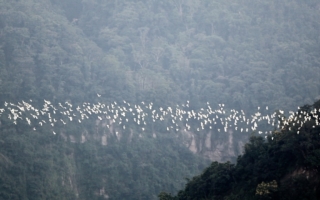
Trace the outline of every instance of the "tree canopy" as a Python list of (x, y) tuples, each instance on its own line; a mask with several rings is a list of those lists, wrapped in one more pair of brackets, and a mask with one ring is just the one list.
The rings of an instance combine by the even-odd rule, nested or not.
[[(18, 0), (0, 2), (0, 110), (5, 102), (14, 103), (31, 100), (39, 108), (45, 98), (55, 104), (66, 102), (76, 104), (101, 102), (105, 103), (127, 101), (133, 104), (143, 102), (153, 102), (155, 108), (181, 105), (190, 100), (190, 110), (199, 111), (208, 102), (216, 107), (223, 102), (228, 108), (254, 113), (256, 108), (268, 106), (270, 110), (295, 110), (297, 106), (307, 103), (311, 104), (320, 94), (319, 41), (320, 23), (319, 2), (315, 0), (300, 1), (296, 0), (271, 1), (253, 0), (157, 0), (120, 0), (112, 1), (90, 0)], [(7, 199), (156, 199), (161, 191), (176, 193), (187, 182), (184, 178), (193, 176), (204, 168), (209, 161), (189, 151), (182, 139), (173, 134), (164, 134), (162, 125), (156, 123), (144, 136), (133, 124), (125, 133), (125, 139), (119, 140), (94, 120), (90, 119), (80, 125), (72, 123), (59, 127), (58, 137), (54, 137), (47, 125), (32, 132), (25, 121), (16, 125), (11, 123), (7, 116), (1, 115), (0, 123), (0, 198)], [(281, 137), (293, 137), (290, 144), (283, 138), (281, 147), (271, 145), (277, 140), (267, 142), (254, 136), (245, 147), (247, 154), (243, 155), (236, 165), (229, 163), (212, 163), (212, 177), (198, 177), (188, 183), (199, 188), (217, 186), (215, 191), (204, 189), (204, 194), (220, 197), (231, 194), (230, 187), (238, 187), (235, 183), (248, 178), (249, 182), (244, 184), (247, 190), (234, 194), (244, 194), (248, 190), (254, 196), (257, 186), (262, 194), (275, 189), (274, 179), (278, 185), (277, 193), (283, 192), (279, 177), (283, 175), (283, 171), (258, 176), (234, 171), (237, 166), (244, 166), (239, 170), (261, 172), (265, 162), (276, 168), (281, 160), (290, 163), (296, 152), (305, 159), (297, 159), (302, 166), (313, 169), (317, 166), (318, 153), (312, 141), (315, 136), (304, 134), (293, 136), (285, 134)], [(212, 132), (211, 141), (228, 142), (228, 135)], [(204, 142), (207, 130), (192, 135)], [(239, 131), (232, 136), (240, 141), (245, 139)], [(254, 162), (258, 156), (265, 156), (266, 161)], [(92, 139), (85, 142), (73, 143), (73, 141), (82, 141), (82, 137)], [(305, 132), (315, 131), (305, 124)], [(250, 164), (245, 165), (240, 162), (247, 159)], [(168, 194), (162, 193), (163, 198), (171, 198)], [(294, 151), (290, 148), (292, 143), (296, 144)], [(190, 193), (179, 192), (181, 197)], [(206, 147), (200, 141), (197, 146)], [(272, 160), (274, 155), (280, 160)], [(157, 139), (152, 136), (156, 131)], [(269, 155), (269, 150), (275, 154)], [(196, 183), (201, 179), (201, 184)]]
[[(260, 136), (251, 136), (248, 143), (244, 147), (244, 153), (238, 157), (236, 164), (214, 162), (199, 175), (192, 178), (186, 185), (184, 190), (180, 190), (175, 197), (165, 192), (160, 193), (158, 196), (160, 200), (213, 199), (319, 199), (320, 195), (320, 177), (319, 173), (320, 161), (319, 149), (320, 129), (318, 125), (320, 110), (320, 99), (311, 106), (307, 105), (300, 109), (305, 113), (302, 117), (300, 114), (298, 120), (307, 118), (311, 115), (317, 117), (310, 120), (310, 122), (304, 125), (299, 129), (295, 119), (280, 132), (276, 131), (265, 139)], [(297, 135), (298, 128), (300, 131)]]

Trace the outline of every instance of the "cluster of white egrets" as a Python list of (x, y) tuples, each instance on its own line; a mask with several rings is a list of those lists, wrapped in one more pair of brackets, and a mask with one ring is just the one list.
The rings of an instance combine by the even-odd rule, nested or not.
[[(296, 127), (295, 130), (298, 134), (301, 128), (306, 122), (314, 120), (314, 124), (313, 128), (319, 124), (319, 118), (318, 114), (320, 110), (315, 109), (310, 112), (302, 111), (298, 106), (298, 112), (290, 111), (287, 118), (283, 110), (279, 110), (269, 114), (262, 114), (261, 112), (265, 113), (269, 112), (267, 106), (263, 108), (258, 107), (256, 113), (248, 116), (243, 110), (238, 111), (234, 109), (226, 110), (224, 104), (219, 104), (217, 109), (212, 109), (209, 103), (205, 107), (196, 111), (191, 109), (188, 101), (184, 104), (173, 107), (160, 107), (154, 108), (153, 103), (148, 103), (142, 102), (139, 104), (131, 104), (127, 101), (117, 102), (113, 102), (108, 104), (100, 103), (91, 103), (85, 102), (81, 105), (74, 106), (68, 101), (54, 105), (48, 100), (44, 100), (44, 104), (41, 108), (37, 108), (32, 105), (32, 100), (27, 101), (22, 101), (15, 104), (10, 102), (5, 102), (3, 108), (0, 108), (0, 116), (7, 116), (10, 121), (15, 124), (22, 122), (26, 123), (31, 126), (35, 131), (38, 126), (48, 125), (54, 128), (57, 123), (65, 125), (71, 122), (81, 123), (85, 120), (91, 118), (98, 120), (106, 120), (108, 129), (112, 123), (124, 129), (134, 125), (138, 127), (141, 131), (145, 131), (149, 124), (163, 122), (168, 132), (189, 131), (194, 131), (198, 132), (206, 130), (210, 130), (220, 132), (227, 132), (231, 130), (239, 132), (251, 132), (255, 131), (261, 134), (265, 134), (272, 133), (271, 129), (276, 130), (287, 128), (288, 126), (291, 131), (291, 127)], [(259, 126), (264, 127), (260, 131)]]

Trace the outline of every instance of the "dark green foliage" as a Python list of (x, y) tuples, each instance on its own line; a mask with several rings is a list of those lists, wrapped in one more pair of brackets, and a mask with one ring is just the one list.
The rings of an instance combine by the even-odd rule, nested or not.
[[(44, 98), (55, 104), (68, 101), (75, 105), (85, 102), (121, 102), (125, 100), (133, 104), (141, 101), (153, 102), (155, 108), (173, 106), (190, 101), (190, 109), (197, 110), (208, 102), (215, 107), (219, 103), (224, 103), (230, 107), (252, 113), (257, 106), (269, 106), (270, 111), (277, 108), (285, 110), (292, 109), (304, 102), (310, 102), (319, 95), (319, 51), (319, 39), (320, 25), (319, 4), (317, 0), (299, 1), (215, 0), (192, 1), (168, 0), (151, 1), (51, 0), (40, 1), (30, 0), (0, 1), (0, 109), (5, 102), (18, 102), (32, 100), (35, 106), (41, 107)], [(176, 193), (185, 184), (184, 177), (189, 177), (203, 168), (203, 160), (190, 153), (174, 135), (159, 134), (157, 140), (147, 136), (142, 139), (119, 141), (115, 138), (108, 138), (108, 145), (104, 147), (94, 139), (84, 144), (70, 144), (70, 135), (79, 139), (85, 131), (91, 139), (102, 134), (92, 118), (81, 125), (73, 123), (56, 128), (68, 138), (66, 142), (63, 136), (53, 137), (50, 126), (38, 127), (34, 133), (23, 118), (16, 127), (4, 114), (0, 118), (0, 199), (101, 199), (100, 190), (104, 189), (111, 199), (155, 199), (160, 190)], [(303, 133), (317, 133), (310, 123), (306, 125), (299, 136), (284, 135), (269, 144), (254, 136), (246, 147), (247, 154), (239, 158), (236, 169), (232, 164), (213, 164), (212, 171), (219, 171), (211, 177), (198, 177), (190, 183), (189, 187), (200, 179), (205, 189), (201, 197), (206, 198), (214, 193), (216, 199), (228, 193), (230, 198), (243, 197), (248, 193), (254, 195), (256, 185), (263, 181), (277, 180), (290, 169), (295, 169), (296, 164), (307, 169), (318, 169), (320, 156), (317, 146), (318, 136)], [(147, 129), (148, 134), (165, 132), (165, 125), (157, 122)], [(216, 134), (213, 138), (220, 141), (227, 137)], [(243, 180), (249, 180), (241, 188), (236, 185)], [(131, 127), (134, 134), (139, 135), (138, 127)], [(171, 199), (170, 195), (161, 193), (162, 198)], [(207, 189), (213, 185), (218, 188), (213, 191)], [(278, 145), (269, 145), (276, 140)], [(279, 189), (279, 194), (286, 192)]]
[[(41, 133), (31, 130), (27, 126), (22, 134), (17, 131), (20, 125), (9, 128), (6, 124), (2, 124), (1, 132), (0, 159), (0, 199), (103, 199), (106, 194), (111, 199), (156, 199), (156, 194), (163, 190), (174, 192), (178, 191), (185, 183), (184, 177), (189, 177), (198, 172), (208, 163), (195, 155), (171, 137), (162, 137), (158, 139), (150, 138), (133, 138), (131, 142), (125, 140), (119, 141), (115, 138), (108, 138), (108, 146), (104, 146), (99, 142), (89, 141), (85, 143), (73, 144), (67, 141), (61, 136), (52, 135), (51, 131), (41, 129)], [(70, 127), (63, 130), (67, 133), (76, 133), (79, 129)], [(75, 138), (78, 135), (72, 134)]]
[(105, 193), (110, 195), (110, 199), (154, 199), (156, 194), (164, 189), (168, 191), (174, 192), (180, 189), (185, 182), (182, 177), (189, 176), (190, 172), (198, 171), (200, 166), (197, 166), (200, 160), (195, 158), (188, 150), (178, 146), (174, 147), (169, 140), (159, 140), (155, 143), (152, 139), (145, 139), (141, 140), (135, 140), (128, 144), (117, 143), (111, 144), (106, 147), (99, 144), (94, 145), (86, 144), (82, 144), (76, 145), (75, 151), (75, 155), (78, 171), (77, 177), (78, 177), (79, 190), (81, 191), (80, 197), (84, 199), (93, 198), (95, 192), (99, 191), (101, 188), (105, 188)]
[(178, 192), (178, 199), (206, 199), (210, 198), (219, 199), (223, 199), (222, 197), (231, 190), (231, 186), (232, 178), (231, 171), (234, 166), (228, 162), (223, 164), (218, 163), (214, 161), (209, 168), (207, 168), (205, 172), (198, 177), (194, 177), (191, 181), (188, 182), (184, 192)]
[(70, 161), (66, 152), (67, 148), (64, 142), (59, 142), (54, 140), (49, 135), (44, 133), (42, 134), (31, 132), (26, 132), (23, 134), (18, 134), (11, 131), (10, 133), (2, 128), (1, 133), (2, 143), (0, 147), (0, 152), (2, 153), (0, 169), (0, 199), (71, 199), (76, 198), (71, 186), (68, 182), (72, 175), (72, 169), (70, 169), (68, 165)]
[(109, 101), (117, 100), (150, 101), (159, 106), (172, 105), (190, 100), (193, 108), (197, 109), (208, 101), (212, 104), (224, 103), (233, 108), (251, 111), (258, 106), (269, 105), (270, 109), (289, 109), (298, 105), (302, 102), (311, 103), (313, 99), (319, 95), (318, 79), (319, 75), (319, 40), (318, 33), (320, 29), (318, 22), (320, 18), (317, 1), (313, 0), (303, 3), (299, 1), (271, 1), (267, 2), (248, 0), (242, 2), (232, 1), (164, 1), (158, 2), (147, 0), (137, 2), (101, 1), (52, 0), (41, 3), (29, 0), (3, 2), (1, 8), (5, 11), (1, 16), (1, 46), (0, 57), (2, 98), (11, 101), (30, 98), (69, 99), (75, 102), (81, 102), (93, 97), (97, 93), (102, 94), (102, 100)]
[[(289, 124), (280, 132), (275, 132), (265, 140), (264, 138), (255, 136), (250, 137), (249, 143), (244, 146), (244, 154), (238, 157), (236, 165), (228, 163), (220, 163), (214, 162), (200, 175), (188, 181), (184, 190), (179, 191), (175, 197), (163, 192), (159, 196), (160, 199), (188, 199), (192, 200), (199, 199), (319, 199), (320, 195), (320, 177), (319, 170), (320, 160), (319, 154), (320, 146), (319, 139), (320, 126), (316, 126), (315, 119), (309, 123), (304, 124), (300, 130), (299, 134), (295, 133), (297, 125), (293, 125), (294, 121)], [(308, 115), (317, 117), (319, 121), (320, 107), (320, 100), (311, 106), (307, 105), (300, 109), (307, 112), (298, 118), (303, 118)], [(260, 188), (260, 194), (258, 191), (258, 185)], [(294, 131), (289, 131), (289, 128)]]

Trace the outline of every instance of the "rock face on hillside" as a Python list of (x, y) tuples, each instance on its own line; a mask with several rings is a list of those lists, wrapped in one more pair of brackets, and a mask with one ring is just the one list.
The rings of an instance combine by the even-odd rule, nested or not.
[(217, 133), (210, 131), (205, 133), (202, 137), (192, 132), (186, 132), (186, 131), (182, 133), (184, 140), (184, 144), (188, 147), (190, 151), (201, 155), (213, 161), (223, 162), (230, 161), (234, 160), (237, 156), (241, 154), (243, 149), (244, 144), (247, 139), (247, 135), (242, 135), (240, 139), (235, 139), (233, 130), (226, 133)]
[[(234, 161), (238, 155), (240, 155), (243, 151), (243, 147), (246, 141), (247, 141), (248, 135), (236, 133), (231, 130), (230, 129), (227, 133), (223, 133), (210, 131), (205, 132), (197, 133), (189, 131), (182, 131), (177, 134), (172, 134), (172, 139), (177, 139), (183, 143), (190, 151), (196, 154), (200, 155), (213, 161), (223, 162), (230, 161)], [(92, 134), (85, 131), (79, 136), (71, 135), (67, 138), (65, 134), (61, 133), (62, 137), (67, 141), (68, 140), (73, 143), (83, 143), (89, 140), (99, 140), (103, 146), (107, 146), (109, 140), (115, 141), (119, 141), (124, 140), (131, 143), (133, 137), (147, 137), (148, 132), (142, 133), (134, 133), (133, 129), (124, 130), (116, 126), (112, 121), (108, 120), (103, 121), (97, 120), (96, 125), (96, 132)], [(157, 133), (153, 132), (152, 136), (156, 141), (157, 135), (161, 135), (161, 133)]]

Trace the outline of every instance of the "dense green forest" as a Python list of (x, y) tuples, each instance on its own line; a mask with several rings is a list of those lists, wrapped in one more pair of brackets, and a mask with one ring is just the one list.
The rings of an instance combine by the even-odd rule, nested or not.
[[(0, 0), (0, 109), (6, 104), (28, 101), (40, 109), (45, 98), (56, 105), (60, 102), (68, 102), (78, 106), (85, 102), (96, 103), (129, 102), (133, 104), (152, 101), (154, 108), (176, 107), (190, 101), (190, 110), (199, 111), (209, 103), (216, 109), (221, 102), (229, 109), (243, 110), (252, 115), (258, 107), (268, 107), (270, 111), (281, 109), (286, 111), (296, 110), (297, 106), (315, 101), (320, 96), (320, 5), (317, 0), (300, 1), (224, 0), (204, 1), (186, 0), (126, 0), (107, 1), (93, 0), (20, 0), (14, 1)], [(53, 135), (50, 125), (39, 127), (34, 131), (24, 120), (14, 125), (5, 112), (0, 118), (0, 199), (156, 199), (161, 190), (175, 195), (187, 182), (187, 188), (198, 181), (202, 176), (190, 181), (185, 180), (199, 173), (209, 164), (208, 158), (218, 158), (208, 155), (217, 145), (231, 147), (228, 155), (217, 154), (220, 159), (234, 161), (250, 134), (235, 131), (232, 136), (234, 142), (230, 144), (230, 135), (204, 129), (198, 132), (193, 129), (188, 134), (178, 131), (168, 133), (164, 131), (170, 122), (156, 123), (144, 133), (133, 124), (129, 124), (121, 140), (114, 132), (92, 118), (80, 124), (72, 122), (65, 126), (55, 126), (57, 135)], [(245, 159), (251, 156), (249, 146), (258, 143), (260, 150), (254, 156), (268, 157), (264, 150), (282, 147), (276, 145), (280, 136), (274, 136), (275, 140), (268, 139), (267, 143), (257, 137), (251, 137), (236, 165), (229, 163), (215, 163), (211, 165), (213, 176), (218, 171), (231, 171), (235, 179), (218, 190), (223, 195), (245, 196), (246, 191), (254, 195), (257, 185), (263, 181), (267, 183), (276, 180), (278, 184), (284, 174), (290, 171), (282, 171), (273, 176), (261, 177), (244, 172), (247, 178), (239, 177), (241, 173), (233, 171), (242, 165), (244, 170), (255, 169), (259, 174), (263, 166), (247, 165)], [(296, 136), (290, 134), (291, 142), (304, 141), (303, 134)], [(205, 141), (208, 134), (212, 145), (208, 149)], [(182, 198), (191, 194), (182, 191), (177, 195)], [(285, 186), (281, 186), (275, 195), (279, 195)], [(232, 181), (243, 184), (243, 189)], [(192, 141), (196, 150), (191, 152)]]
[[(177, 200), (232, 199), (304, 199), (315, 200), (320, 198), (320, 176), (319, 172), (320, 164), (320, 129), (318, 125), (319, 121), (320, 107), (320, 100), (311, 106), (307, 105), (303, 106), (298, 113), (304, 113), (296, 116), (298, 120), (291, 120), (289, 124), (280, 132), (276, 131), (265, 140), (260, 136), (251, 136), (249, 141), (244, 148), (244, 154), (238, 157), (237, 164), (212, 162), (210, 166), (204, 170), (201, 175), (193, 177), (186, 185), (185, 189), (178, 192), (177, 196), (172, 197), (170, 194), (163, 192), (159, 194), (160, 200)], [(296, 121), (307, 119), (307, 123), (300, 127)]]
[(118, 1), (110, 2), (69, 0), (65, 1), (54, 0), (39, 2), (29, 0), (25, 1), (2, 1), (1, 6), (1, 59), (2, 101), (17, 101), (21, 99), (53, 99), (62, 100), (69, 99), (76, 103), (93, 99), (96, 93), (100, 93), (105, 101), (124, 100), (153, 102), (158, 105), (175, 105), (190, 100), (193, 107), (198, 108), (208, 101), (213, 105), (223, 103), (235, 109), (250, 109), (267, 105), (272, 109), (291, 109), (303, 103), (312, 103), (319, 94), (319, 21), (318, 2), (310, 0), (305, 2), (295, 1), (210, 1)]

